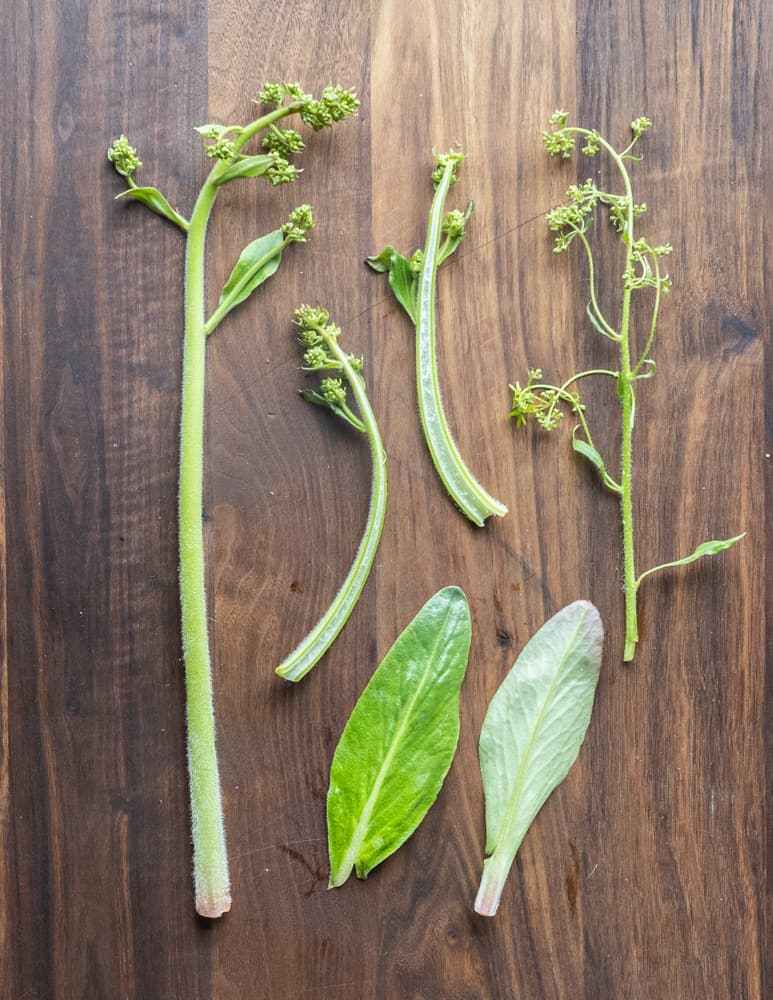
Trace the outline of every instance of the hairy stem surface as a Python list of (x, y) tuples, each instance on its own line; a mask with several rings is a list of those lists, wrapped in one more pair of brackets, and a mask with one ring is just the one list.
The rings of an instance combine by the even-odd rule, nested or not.
[(191, 220), (186, 249), (185, 316), (180, 444), (179, 519), (179, 560), (181, 611), (186, 690), (188, 761), (190, 786), (195, 900), (197, 912), (206, 917), (218, 917), (230, 909), (231, 897), (215, 735), (212, 676), (209, 648), (202, 509), (203, 481), (203, 446), (206, 337), (205, 326), (205, 242), (207, 222), (217, 191), (210, 177), (199, 195)]

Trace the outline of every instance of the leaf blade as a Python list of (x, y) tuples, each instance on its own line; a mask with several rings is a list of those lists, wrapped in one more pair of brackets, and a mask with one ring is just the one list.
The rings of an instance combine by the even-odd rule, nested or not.
[(157, 188), (150, 186), (144, 187), (130, 187), (115, 196), (115, 200), (129, 197), (141, 202), (153, 212), (169, 220), (187, 232), (190, 224), (178, 213), (172, 208), (168, 201)]
[(275, 161), (274, 157), (266, 154), (246, 156), (229, 165), (227, 169), (214, 180), (214, 184), (219, 187), (239, 178), (249, 178), (263, 176)]
[(222, 313), (221, 318), (242, 302), (260, 285), (277, 271), (281, 260), (281, 251), (284, 238), (281, 230), (276, 230), (253, 241), (244, 248), (228, 280), (224, 286), (219, 301), (218, 308), (227, 303), (227, 308)]
[(664, 569), (683, 566), (709, 555), (715, 555), (728, 549), (745, 537), (746, 531), (738, 535), (727, 539), (709, 540), (702, 543), (688, 556), (652, 567), (641, 574), (636, 582), (637, 589), (643, 579), (652, 574)]
[(392, 246), (388, 245), (380, 254), (367, 257), (365, 262), (374, 270), (380, 273), (388, 272), (390, 288), (398, 302), (403, 308), (415, 325), (416, 317), (417, 283), (418, 277), (411, 267), (409, 260), (395, 250)]
[(459, 733), (459, 694), (467, 663), (471, 634), (470, 613), (464, 593), (454, 586), (435, 593), (398, 637), (360, 697), (346, 725), (333, 758), (327, 802), (328, 835), (331, 867), (330, 887), (343, 885), (353, 868), (361, 879), (393, 852), (413, 833), (438, 795), (455, 751)]
[(565, 777), (578, 754), (588, 726), (600, 669), (603, 629), (597, 609), (587, 601), (576, 601), (554, 615), (529, 641), (490, 702), (481, 732), (479, 752), (486, 807), (486, 862), (474, 910), (490, 917), (496, 912), (504, 882), (526, 832), (550, 793)]

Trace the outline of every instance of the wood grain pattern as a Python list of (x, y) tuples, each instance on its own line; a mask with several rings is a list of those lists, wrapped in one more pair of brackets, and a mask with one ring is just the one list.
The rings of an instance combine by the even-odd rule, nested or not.
[[(770, 356), (762, 341), (771, 306), (765, 236), (773, 16), (759, 0), (724, 0), (715, 4), (589, 0), (539, 5), (491, 0), (347, 2), (53, 3), (7, 9), (0, 38), (4, 154), (0, 163), (0, 398), (0, 996), (18, 1000), (59, 998), (435, 1000), (765, 999), (770, 930), (765, 795), (771, 796), (771, 680), (766, 681), (765, 498), (770, 495)], [(178, 232), (141, 208), (111, 201), (120, 186), (103, 158), (108, 141), (123, 130), (142, 153), (143, 176), (187, 212), (208, 167), (189, 126), (249, 115), (249, 99), (266, 78), (285, 76), (316, 90), (330, 80), (357, 87), (363, 102), (358, 121), (308, 139), (299, 184), (282, 190), (246, 181), (222, 192), (209, 233), (209, 290), (214, 297), (243, 245), (309, 200), (319, 222), (309, 245), (292, 248), (276, 278), (219, 328), (208, 349), (206, 521), (217, 711), (234, 894), (233, 913), (211, 926), (192, 915), (175, 536), (183, 240)], [(583, 319), (588, 279), (579, 255), (553, 256), (542, 215), (589, 166), (558, 165), (543, 154), (538, 133), (556, 105), (618, 141), (641, 112), (656, 121), (633, 177), (653, 239), (673, 242), (674, 292), (665, 303), (655, 353), (659, 375), (641, 388), (636, 433), (636, 523), (640, 566), (686, 554), (703, 538), (750, 533), (732, 553), (647, 581), (641, 592), (642, 641), (633, 666), (624, 669), (617, 505), (570, 451), (567, 427), (550, 438), (507, 423), (508, 384), (536, 364), (552, 375), (613, 361)], [(359, 692), (396, 635), (435, 589), (454, 583), (466, 589), (473, 615), (473, 647), (463, 693), (461, 745), (440, 797), (412, 839), (367, 880), (328, 893), (324, 800), (332, 751)], [(604, 665), (589, 735), (575, 768), (542, 810), (524, 843), (494, 920), (473, 915), (485, 833), (476, 741), (488, 701), (528, 637), (558, 608), (581, 596), (597, 603), (608, 631)], [(434, 473), (417, 424), (411, 326), (363, 258), (390, 243), (407, 252), (422, 243), (431, 194), (432, 150), (459, 142), (468, 154), (449, 207), (476, 201), (468, 236), (439, 279), (438, 335), (444, 402), (462, 451), (485, 486), (511, 508), (508, 517), (477, 531), (452, 508)], [(324, 610), (350, 563), (368, 507), (369, 459), (365, 443), (295, 397), (302, 378), (289, 316), (300, 302), (326, 303), (364, 369), (389, 456), (389, 511), (377, 565), (349, 625), (318, 669), (297, 688), (279, 682), (272, 670)], [(617, 448), (617, 406), (603, 384), (587, 388), (603, 451)], [(612, 302), (620, 266), (603, 229), (598, 235), (601, 296)]]

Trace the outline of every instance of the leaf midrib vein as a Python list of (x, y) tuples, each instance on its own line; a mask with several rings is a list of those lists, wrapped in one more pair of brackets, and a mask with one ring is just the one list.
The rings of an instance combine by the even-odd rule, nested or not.
[(575, 629), (551, 681), (540, 710), (538, 718), (534, 726), (521, 761), (510, 798), (510, 802), (500, 832), (500, 836), (497, 843), (490, 853), (492, 857), (503, 845), (508, 843), (507, 833), (509, 832), (515, 816), (525, 776), (526, 767), (532, 753), (537, 736), (540, 730), (549, 704), (556, 686), (588, 612), (584, 612)]
[(347, 877), (354, 866), (367, 831), (367, 826), (394, 756), (406, 730), (414, 708), (426, 684), (436, 658), (437, 652), (445, 635), (448, 612), (446, 612), (443, 630), (439, 633), (433, 645), (431, 654), (427, 661), (427, 666), (419, 684), (410, 700), (402, 719), (390, 743), (370, 793), (363, 807), (362, 814), (351, 838), (350, 846), (338, 871), (345, 871)]

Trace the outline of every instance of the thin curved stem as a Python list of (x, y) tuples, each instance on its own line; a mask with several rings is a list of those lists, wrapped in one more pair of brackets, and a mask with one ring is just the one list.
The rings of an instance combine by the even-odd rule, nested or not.
[(658, 258), (656, 254), (651, 254), (655, 276), (655, 298), (649, 333), (646, 343), (641, 355), (632, 372), (632, 377), (636, 378), (641, 368), (646, 361), (653, 342), (659, 311), (661, 296), (661, 289), (660, 272)]
[(608, 322), (603, 315), (597, 301), (595, 286), (595, 271), (592, 253), (590, 245), (583, 231), (577, 229), (577, 234), (580, 238), (585, 249), (589, 270), (590, 300), (596, 319), (603, 330), (609, 338), (615, 341), (620, 341), (620, 335)]
[(365, 529), (353, 563), (345, 580), (330, 606), (313, 629), (277, 668), (276, 673), (287, 680), (298, 682), (314, 667), (331, 645), (350, 616), (361, 594), (373, 564), (380, 540), (385, 517), (387, 495), (386, 456), (375, 416), (367, 396), (363, 379), (352, 367), (346, 354), (339, 346), (335, 337), (331, 337), (319, 326), (318, 331), (325, 341), (327, 348), (336, 358), (351, 388), (361, 415), (363, 428), (368, 438), (372, 457), (372, 475), (371, 500)]

